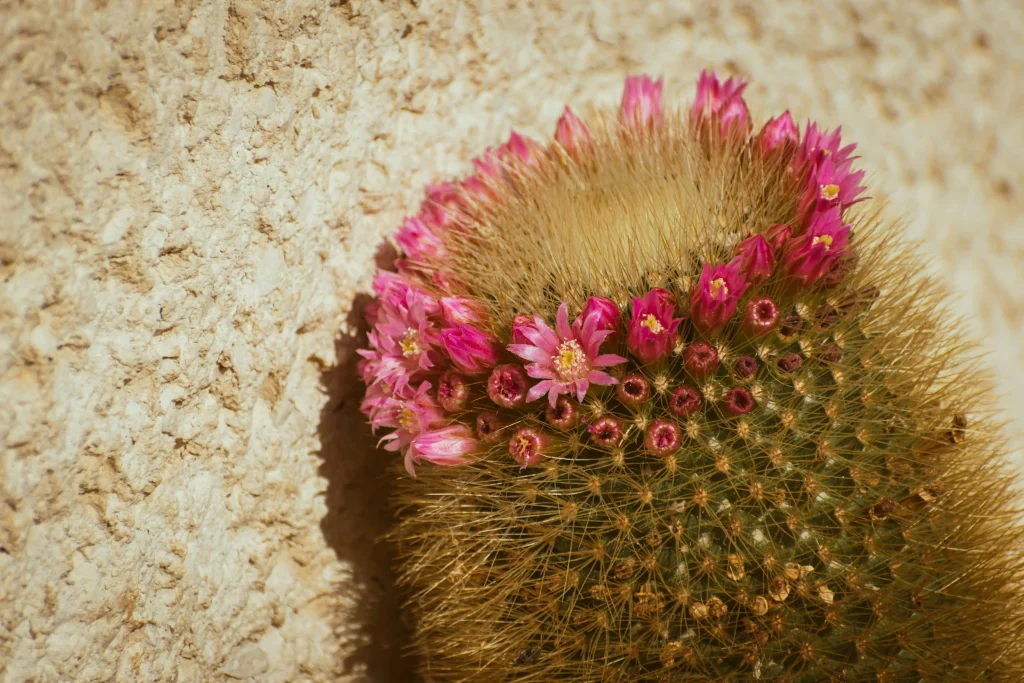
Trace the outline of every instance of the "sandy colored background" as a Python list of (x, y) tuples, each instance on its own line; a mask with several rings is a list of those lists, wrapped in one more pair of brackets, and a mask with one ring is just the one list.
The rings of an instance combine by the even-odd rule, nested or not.
[(539, 137), (551, 131), (564, 101), (615, 105), (625, 73), (644, 70), (665, 75), (667, 101), (689, 101), (697, 69), (709, 65), (753, 78), (747, 98), (759, 120), (790, 106), (800, 122), (811, 116), (860, 142), (865, 166), (944, 273), (990, 353), (1018, 436), (1024, 402), (1024, 49), (1024, 6), (1015, 0), (736, 2), (458, 2), (425, 0), (220, 0), (0, 1), (0, 619), (0, 681), (411, 681), (398, 654), (403, 636), (383, 547), (373, 545), (385, 523), (383, 462), (356, 410), (351, 310), (358, 293), (367, 289), (376, 251), (402, 216), (414, 210), (424, 182), (467, 169), (466, 159), (516, 129)]

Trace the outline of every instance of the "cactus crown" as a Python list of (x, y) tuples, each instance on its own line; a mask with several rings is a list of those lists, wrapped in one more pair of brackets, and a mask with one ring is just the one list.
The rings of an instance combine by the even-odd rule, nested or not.
[(431, 187), (421, 215), (408, 220), (396, 238), (406, 257), (374, 282), (380, 301), (367, 312), (373, 328), (362, 371), (369, 388), (363, 406), (375, 427), (390, 427), (386, 448), (403, 452), (410, 473), (398, 487), (400, 576), (411, 591), (423, 668), (434, 681), (1016, 681), (1024, 679), (1020, 657), (1022, 539), (1011, 487), (971, 346), (960, 339), (938, 292), (874, 207), (863, 201), (851, 146), (811, 124), (801, 139), (787, 112), (752, 134), (741, 82), (703, 74), (687, 118), (660, 111), (661, 82), (630, 78), (618, 117), (584, 124), (567, 109), (547, 149), (517, 136), (476, 160), (477, 173), (464, 181)]

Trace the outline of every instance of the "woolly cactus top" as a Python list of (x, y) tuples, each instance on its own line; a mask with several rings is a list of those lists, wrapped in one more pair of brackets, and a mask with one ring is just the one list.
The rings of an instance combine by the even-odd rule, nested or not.
[(693, 106), (683, 115), (662, 108), (662, 83), (645, 76), (628, 78), (618, 113), (584, 122), (567, 108), (548, 146), (517, 135), (476, 159), (471, 177), (429, 187), (420, 213), (406, 220), (395, 238), (403, 253), (394, 271), (378, 272), (361, 372), (368, 388), (362, 406), (387, 451), (401, 452), (407, 472), (399, 489), (400, 578), (411, 591), (423, 668), (435, 681), (1024, 681), (1020, 656), (1022, 535), (970, 346), (960, 341), (935, 289), (866, 198), (853, 145), (809, 122), (802, 134), (787, 111), (756, 129), (743, 98), (744, 82), (703, 72)]

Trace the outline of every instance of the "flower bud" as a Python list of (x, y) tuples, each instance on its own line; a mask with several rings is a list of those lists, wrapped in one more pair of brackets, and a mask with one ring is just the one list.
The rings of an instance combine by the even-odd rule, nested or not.
[(412, 441), (410, 446), (416, 460), (423, 458), (437, 465), (450, 466), (463, 464), (466, 460), (466, 456), (477, 449), (479, 443), (473, 437), (468, 428), (460, 424), (455, 424), (439, 429), (423, 431)]
[(444, 297), (439, 300), (443, 320), (450, 326), (461, 324), (468, 325), (475, 325), (487, 320), (486, 311), (480, 302), (464, 297)]
[(799, 143), (799, 131), (788, 110), (778, 117), (770, 119), (764, 126), (760, 135), (761, 152), (766, 154), (775, 148), (789, 144), (795, 148)]
[(656, 420), (648, 426), (645, 434), (644, 445), (647, 450), (654, 455), (661, 457), (669, 456), (678, 450), (682, 440), (681, 430), (675, 422), (664, 418)]
[(581, 318), (585, 324), (589, 317), (595, 317), (595, 331), (612, 330), (613, 334), (606, 338), (605, 342), (617, 340), (621, 314), (617, 305), (611, 299), (603, 297), (590, 297), (586, 302), (581, 313)]
[(571, 429), (577, 425), (580, 417), (578, 404), (567, 397), (563, 395), (558, 397), (554, 406), (547, 405), (545, 412), (545, 416), (548, 423), (557, 429), (563, 431)]
[(753, 395), (750, 390), (745, 387), (734, 387), (727, 392), (724, 397), (722, 403), (723, 409), (729, 414), (735, 416), (745, 414), (754, 408), (756, 404)]
[(661, 105), (662, 79), (654, 81), (647, 75), (627, 77), (619, 114), (619, 121), (625, 125), (642, 128), (660, 123), (662, 115)]
[(520, 366), (513, 364), (502, 364), (495, 367), (488, 378), (487, 387), (488, 397), (496, 404), (504, 408), (515, 408), (525, 405), (528, 388), (528, 381), (525, 371)]
[(772, 247), (761, 234), (756, 234), (744, 240), (738, 244), (734, 253), (735, 257), (730, 265), (735, 264), (743, 277), (749, 282), (756, 285), (762, 283), (770, 277), (775, 267), (775, 255)]
[(447, 253), (444, 246), (444, 242), (440, 235), (432, 229), (418, 216), (406, 218), (402, 226), (395, 235), (395, 243), (415, 262), (436, 261), (443, 259)]
[(689, 375), (697, 380), (702, 380), (714, 374), (719, 366), (719, 358), (717, 350), (707, 342), (701, 341), (696, 341), (687, 346), (682, 355), (684, 367)]
[(570, 155), (590, 146), (591, 138), (587, 125), (573, 113), (567, 106), (556, 126), (555, 139)]
[(492, 335), (470, 325), (459, 324), (452, 327), (443, 329), (438, 334), (442, 345), (454, 364), (462, 371), (472, 374), (481, 373), (493, 366), (497, 359), (497, 341)]
[(803, 361), (802, 357), (798, 354), (790, 352), (782, 355), (776, 360), (776, 365), (780, 372), (788, 375), (793, 374), (799, 370), (802, 365)]
[(636, 406), (646, 402), (650, 398), (651, 392), (649, 383), (644, 376), (637, 373), (630, 373), (623, 377), (616, 386), (616, 394), (618, 398), (624, 405), (631, 406)]
[(449, 371), (439, 377), (438, 392), (438, 401), (445, 411), (452, 412), (464, 409), (468, 402), (470, 392), (467, 378), (460, 374)]
[(781, 224), (775, 224), (768, 229), (764, 234), (765, 238), (776, 254), (780, 252), (792, 235), (793, 229), (789, 225)]
[(746, 305), (741, 322), (742, 329), (749, 337), (758, 338), (769, 333), (779, 323), (779, 310), (771, 297), (763, 296), (752, 300)]
[(703, 401), (701, 392), (697, 388), (687, 385), (682, 385), (675, 389), (671, 396), (669, 404), (669, 409), (676, 415), (682, 417), (687, 417), (692, 415), (699, 411)]
[(476, 422), (476, 428), (477, 434), (481, 442), (486, 443), (495, 443), (501, 439), (502, 433), (507, 425), (500, 417), (496, 411), (484, 411), (478, 415)]

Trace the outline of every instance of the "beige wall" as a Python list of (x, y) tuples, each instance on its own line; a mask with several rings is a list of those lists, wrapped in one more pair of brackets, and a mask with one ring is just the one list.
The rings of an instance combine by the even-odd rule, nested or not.
[(372, 543), (384, 520), (382, 464), (355, 409), (350, 312), (356, 292), (366, 290), (377, 247), (432, 177), (464, 171), (467, 158), (516, 129), (539, 136), (551, 131), (563, 102), (615, 104), (624, 73), (643, 70), (666, 75), (666, 100), (686, 102), (698, 69), (706, 64), (752, 77), (748, 99), (758, 119), (790, 107), (801, 122), (810, 115), (859, 142), (877, 194), (885, 193), (962, 298), (961, 309), (985, 340), (1019, 436), (1024, 399), (1024, 116), (1024, 6), (1015, 0), (739, 2), (481, 2), (473, 6), (429, 0), (50, 2), (0, 3), (0, 668), (3, 680), (408, 680), (395, 654), (402, 638), (388, 586), (387, 553)]

